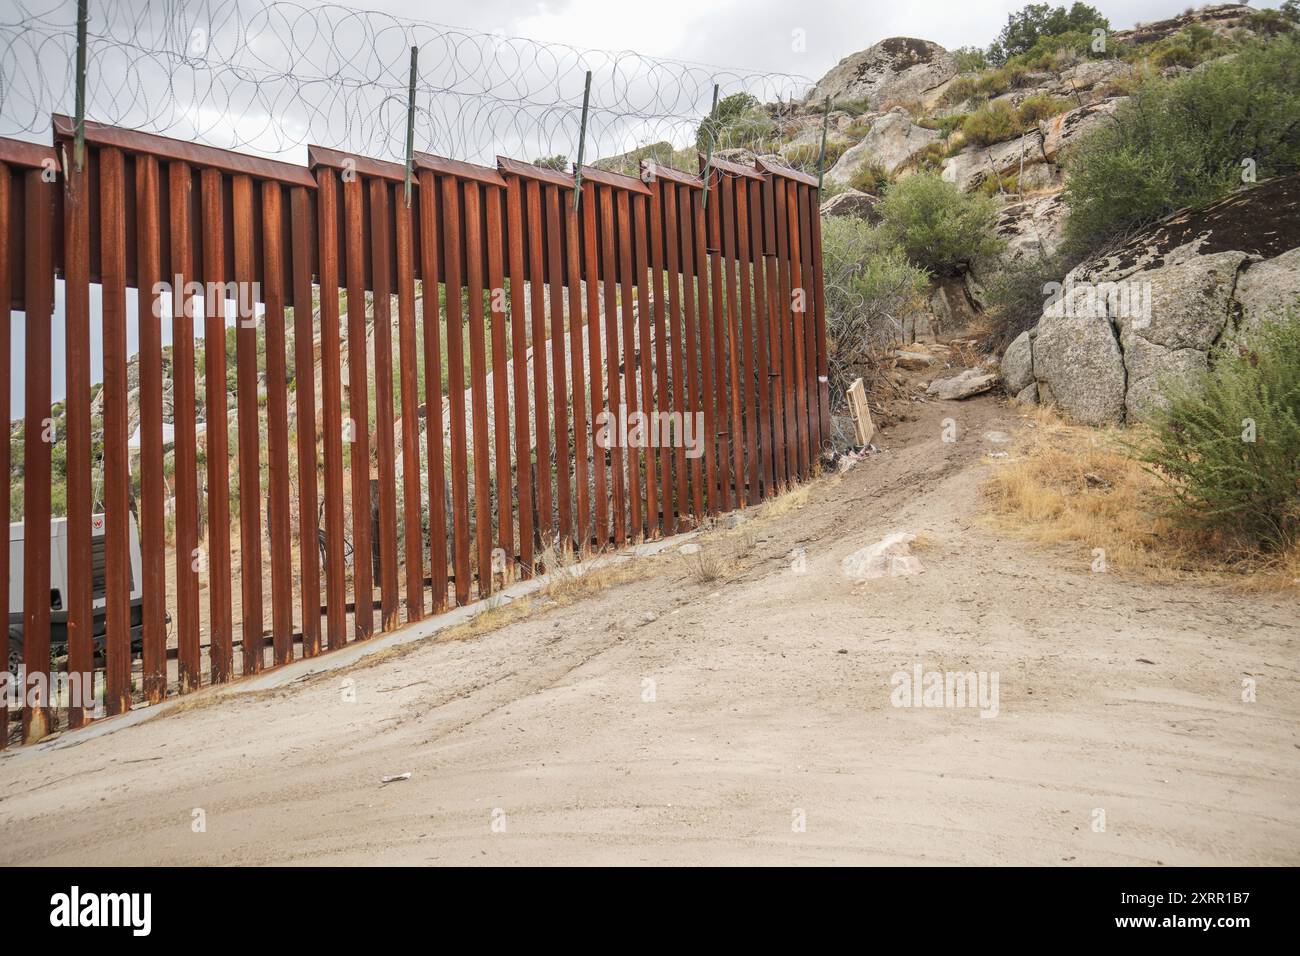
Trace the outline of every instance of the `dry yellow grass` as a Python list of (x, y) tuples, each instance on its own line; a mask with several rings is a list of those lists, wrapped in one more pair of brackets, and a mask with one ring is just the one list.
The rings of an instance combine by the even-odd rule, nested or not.
[(1067, 424), (1048, 409), (1035, 409), (1008, 459), (998, 463), (986, 488), (998, 525), (1042, 544), (1084, 545), (1095, 560), (1094, 549), (1103, 549), (1107, 569), (1135, 572), (1154, 580), (1200, 579), (1255, 590), (1296, 589), (1300, 582), (1300, 548), (1277, 556), (1247, 552), (1218, 537), (1182, 527), (1162, 514), (1159, 501), (1160, 481), (1125, 451), (1124, 443), (1137, 433)]

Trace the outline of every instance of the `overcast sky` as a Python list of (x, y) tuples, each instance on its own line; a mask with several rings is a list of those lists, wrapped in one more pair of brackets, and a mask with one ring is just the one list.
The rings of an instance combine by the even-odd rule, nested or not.
[[(986, 46), (1005, 23), (1007, 14), (1025, 5), (1024, 0), (911, 0), (907, 2), (868, 0), (659, 0), (652, 4), (598, 0), (553, 0), (549, 2), (521, 2), (517, 0), (476, 0), (472, 4), (419, 0), (368, 0), (351, 4), (403, 16), (581, 46), (616, 50), (631, 49), (647, 55), (692, 60), (706, 63), (803, 74), (815, 80), (846, 55), (865, 48), (886, 37), (903, 35), (932, 40), (950, 48), (965, 45)], [(1117, 29), (1178, 14), (1188, 6), (1187, 0), (1103, 0), (1095, 4)], [(792, 48), (794, 30), (805, 30), (807, 48), (801, 53)]]

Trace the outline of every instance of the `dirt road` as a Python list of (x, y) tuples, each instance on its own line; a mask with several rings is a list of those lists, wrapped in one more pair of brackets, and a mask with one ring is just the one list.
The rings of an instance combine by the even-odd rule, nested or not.
[[(423, 643), (408, 653), (269, 692), (240, 695), (48, 753), (0, 756), (0, 862), (73, 864), (440, 863), (644, 863), (1293, 864), (1300, 862), (1300, 683), (1297, 679), (1297, 611), (1291, 599), (1141, 582), (1090, 570), (1090, 552), (1042, 551), (998, 532), (982, 516), (980, 482), (997, 461), (984, 457), (1021, 424), (1015, 412), (986, 400), (918, 406), (918, 418), (883, 437), (885, 451), (840, 478), (817, 483), (802, 506), (704, 541), (705, 551), (739, 562), (723, 579), (702, 584), (677, 554), (647, 566), (648, 577), (471, 640)], [(893, 707), (891, 675), (922, 670), (998, 674), (997, 715), (985, 719), (976, 708)], [(897, 529), (925, 534), (924, 573), (855, 585), (838, 570), (843, 556)], [(958, 422), (958, 442), (941, 442), (941, 418)], [(1241, 700), (1245, 678), (1255, 681), (1257, 701)], [(382, 776), (410, 772), (410, 780), (380, 785)], [(804, 574), (790, 554), (806, 551)]]

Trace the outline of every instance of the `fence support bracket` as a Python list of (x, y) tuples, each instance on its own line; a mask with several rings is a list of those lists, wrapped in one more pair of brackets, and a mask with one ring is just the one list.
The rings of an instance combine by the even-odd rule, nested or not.
[(585, 137), (588, 120), (592, 74), (589, 70), (586, 71), (577, 158), (574, 169), (575, 180), (573, 206), (575, 212), (579, 210), (581, 196), (582, 180), (582, 169), (584, 161), (585, 147)]
[(88, 0), (78, 0), (75, 93), (75, 128), (74, 159), (76, 171), (81, 172), (83, 168), (85, 149), (85, 101), (86, 79)]
[(415, 110), (415, 101), (418, 59), (418, 46), (412, 46), (410, 52), (410, 67), (408, 91), (408, 103), (405, 148), (405, 188), (404, 197), (407, 208), (411, 207), (412, 197), (413, 163), (413, 145)]
[[(706, 160), (703, 175), (704, 182), (702, 200), (702, 208), (707, 209), (709, 197), (709, 186), (714, 146), (716, 134), (711, 132), (706, 150)], [(715, 83), (713, 88), (712, 105), (709, 115), (711, 119), (716, 113), (719, 100), (719, 85)]]

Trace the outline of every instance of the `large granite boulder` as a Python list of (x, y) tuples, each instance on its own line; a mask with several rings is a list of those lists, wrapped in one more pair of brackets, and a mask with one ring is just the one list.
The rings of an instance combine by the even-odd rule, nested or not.
[(861, 166), (875, 163), (891, 174), (904, 166), (913, 155), (941, 138), (940, 132), (914, 124), (907, 111), (898, 106), (874, 120), (863, 139), (843, 153), (833, 167), (827, 171), (825, 178), (832, 182), (848, 183)]
[(1002, 377), (1008, 394), (1021, 394), (1026, 388), (1026, 352), (1038, 400), (1058, 405), (1069, 417), (1092, 425), (1144, 420), (1165, 403), (1165, 385), (1206, 368), (1223, 340), (1247, 334), (1263, 320), (1300, 307), (1300, 174), (1249, 187), (1201, 208), (1179, 211), (1071, 271), (1034, 330), (1014, 341), (1003, 358)]
[(891, 37), (867, 49), (844, 58), (817, 83), (805, 99), (806, 105), (819, 107), (828, 97), (837, 102), (865, 101), (872, 110), (899, 103), (924, 101), (928, 94), (957, 74), (956, 59), (943, 47), (930, 41), (906, 37)]

